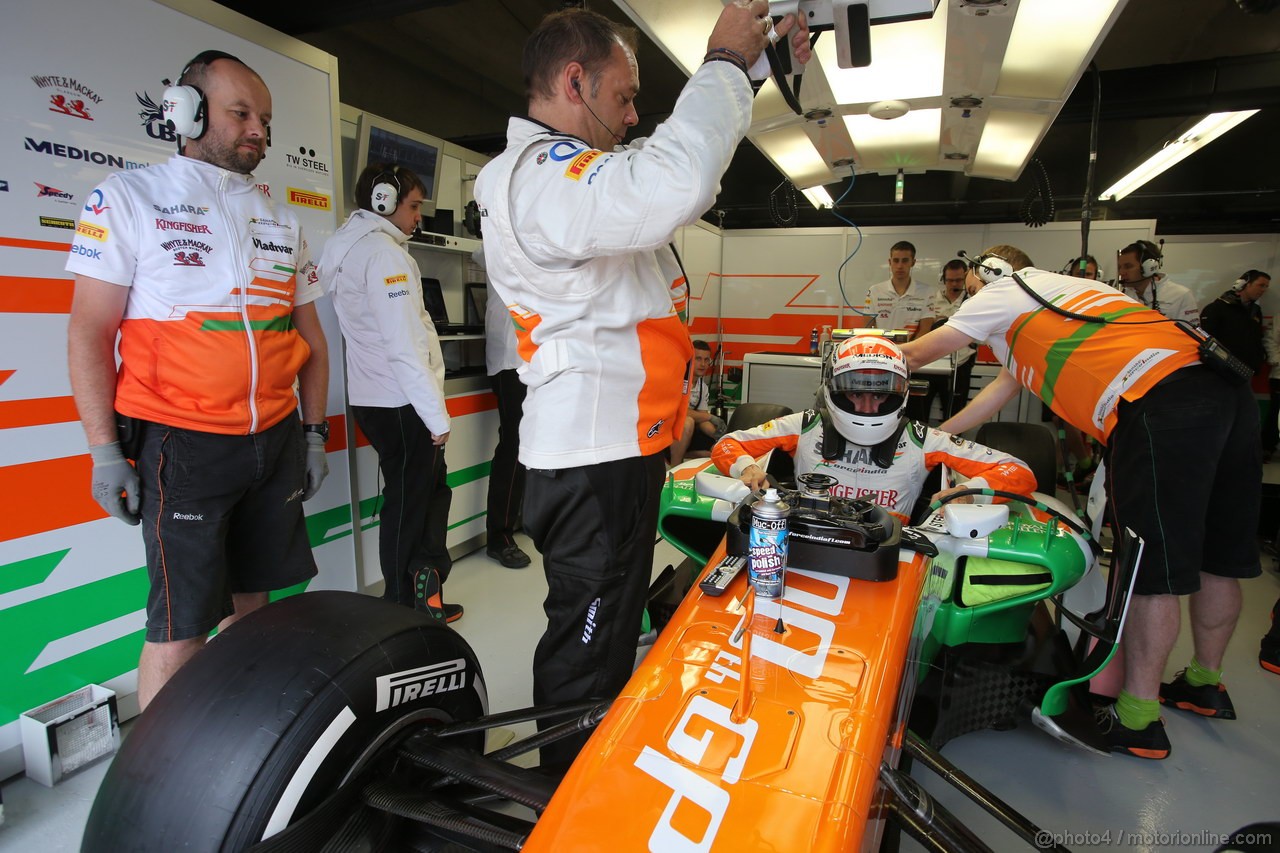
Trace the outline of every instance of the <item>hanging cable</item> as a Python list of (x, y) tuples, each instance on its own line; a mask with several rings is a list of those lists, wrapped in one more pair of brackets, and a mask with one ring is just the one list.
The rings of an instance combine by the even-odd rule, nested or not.
[(1052, 220), (1055, 210), (1054, 201), (1044, 165), (1038, 158), (1033, 158), (1030, 164), (1032, 186), (1022, 203), (1021, 214), (1024, 223), (1030, 227), (1040, 227)]
[(788, 179), (784, 179), (770, 194), (768, 198), (768, 207), (771, 218), (776, 227), (791, 227), (795, 225), (798, 219), (798, 209), (795, 185)]

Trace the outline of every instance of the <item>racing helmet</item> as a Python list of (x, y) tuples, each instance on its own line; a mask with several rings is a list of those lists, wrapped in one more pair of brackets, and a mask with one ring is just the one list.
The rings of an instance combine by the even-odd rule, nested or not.
[[(909, 384), (909, 372), (903, 353), (894, 342), (879, 336), (860, 335), (846, 339), (833, 348), (823, 385), (827, 413), (839, 434), (852, 443), (862, 446), (874, 446), (894, 435), (905, 415)], [(859, 412), (853, 400), (848, 398), (849, 393), (872, 393), (885, 396), (873, 412)]]

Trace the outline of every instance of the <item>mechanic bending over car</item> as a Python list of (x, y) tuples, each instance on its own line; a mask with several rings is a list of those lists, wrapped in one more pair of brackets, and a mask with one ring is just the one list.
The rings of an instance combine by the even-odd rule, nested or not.
[[(786, 415), (753, 428), (728, 433), (715, 445), (711, 457), (721, 471), (742, 480), (753, 491), (767, 487), (766, 476), (756, 458), (777, 447), (792, 455), (797, 476), (815, 471), (835, 477), (838, 482), (830, 491), (833, 496), (871, 499), (907, 524), (928, 473), (941, 464), (969, 479), (965, 483), (937, 492), (934, 499), (968, 488), (988, 488), (1028, 495), (1036, 488), (1036, 479), (1025, 463), (1015, 457), (907, 419), (908, 377), (907, 364), (898, 346), (883, 337), (863, 335), (846, 339), (833, 349), (822, 383), (819, 409)], [(955, 499), (972, 503), (972, 495)]]
[[(1066, 421), (1106, 445), (1108, 498), (1119, 530), (1130, 528), (1145, 540), (1123, 643), (1126, 659), (1124, 686), (1114, 706), (1100, 710), (1099, 720), (1112, 750), (1148, 759), (1163, 759), (1172, 751), (1159, 712), (1159, 701), (1212, 718), (1234, 719), (1235, 712), (1221, 679), (1222, 658), (1242, 605), (1239, 579), (1257, 576), (1261, 572), (1256, 538), (1261, 482), (1258, 412), (1247, 383), (1207, 353), (1202, 363), (1198, 340), (1159, 314), (1103, 284), (1038, 270), (1022, 250), (1003, 244), (989, 249), (970, 267), (969, 280), (978, 290), (942, 328), (902, 347), (909, 364), (921, 365), (976, 341), (987, 343), (1004, 365), (1002, 372), (964, 409), (941, 427), (962, 432), (988, 419), (1025, 385)], [(1160, 681), (1180, 628), (1180, 595), (1189, 595), (1195, 653), (1189, 665), (1167, 684)]]
[[(666, 471), (664, 452), (684, 425), (693, 350), (684, 318), (688, 286), (670, 241), (676, 228), (693, 222), (713, 204), (720, 179), (750, 124), (753, 92), (748, 72), (768, 42), (793, 32), (793, 52), (802, 63), (810, 54), (807, 28), (789, 15), (774, 27), (765, 0), (737, 0), (724, 7), (709, 38), (706, 58), (687, 83), (671, 114), (648, 139), (622, 147), (625, 131), (639, 121), (634, 103), (639, 87), (634, 31), (588, 10), (568, 9), (545, 17), (525, 44), (522, 66), (529, 95), (528, 116), (510, 119), (507, 149), (480, 171), (474, 191), (484, 219), (484, 256), (490, 283), (515, 320), (527, 394), (521, 423), (519, 460), (527, 467), (524, 525), (542, 556), (549, 590), (543, 606), (549, 622), (533, 656), (534, 702), (540, 705), (616, 696), (631, 675), (653, 560), (660, 492)], [(566, 767), (588, 737), (585, 733), (542, 750), (542, 763), (547, 768)]]

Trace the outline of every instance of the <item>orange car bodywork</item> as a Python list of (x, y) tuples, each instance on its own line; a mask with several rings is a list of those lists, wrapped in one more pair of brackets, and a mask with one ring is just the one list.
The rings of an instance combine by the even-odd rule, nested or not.
[[(690, 592), (567, 774), (523, 849), (527, 851), (779, 851), (845, 851), (877, 848), (882, 827), (880, 764), (896, 765), (915, 682), (914, 666), (924, 633), (922, 593), (931, 561), (903, 549), (896, 580), (873, 582), (789, 569), (784, 600), (744, 599), (748, 587), (745, 568), (719, 598)], [(735, 636), (747, 610), (754, 608), (750, 636)], [(775, 632), (780, 615), (786, 632)], [(723, 543), (710, 565), (723, 555)]]

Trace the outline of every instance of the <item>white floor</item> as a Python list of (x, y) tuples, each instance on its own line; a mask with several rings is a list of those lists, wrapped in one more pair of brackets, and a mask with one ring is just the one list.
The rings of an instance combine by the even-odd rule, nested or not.
[[(1174, 710), (1164, 712), (1174, 754), (1162, 763), (1120, 757), (1100, 758), (1067, 748), (1027, 725), (1013, 731), (967, 734), (944, 747), (943, 755), (1072, 849), (1095, 847), (1120, 850), (1214, 850), (1213, 834), (1225, 834), (1252, 822), (1280, 819), (1275, 789), (1280, 777), (1280, 678), (1257, 666), (1258, 640), (1268, 627), (1269, 610), (1280, 594), (1280, 581), (1273, 558), (1264, 556), (1264, 576), (1244, 584), (1245, 608), (1226, 662), (1225, 678), (1240, 717), (1237, 721), (1206, 720)], [(465, 604), (467, 614), (454, 626), (474, 647), (484, 667), (492, 711), (510, 710), (530, 704), (530, 669), (534, 645), (544, 623), (541, 608), (545, 584), (535, 550), (522, 539), (535, 564), (523, 570), (504, 569), (479, 551), (457, 562), (445, 598)], [(84, 822), (107, 765), (99, 764), (48, 789), (19, 776), (3, 784), (4, 823), (0, 828), (0, 851), (52, 853), (77, 850)], [(915, 772), (939, 801), (956, 813), (997, 851), (1028, 849), (1006, 830), (926, 770)], [(1188, 641), (1182, 638), (1170, 658), (1169, 676), (1191, 657)], [(659, 542), (655, 568), (679, 561), (679, 553)], [(903, 850), (921, 849), (907, 841)]]

